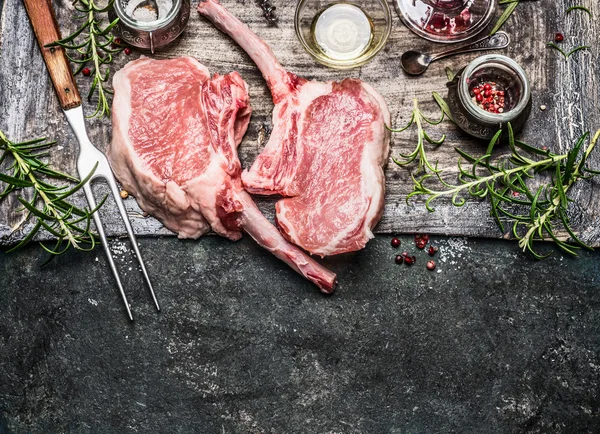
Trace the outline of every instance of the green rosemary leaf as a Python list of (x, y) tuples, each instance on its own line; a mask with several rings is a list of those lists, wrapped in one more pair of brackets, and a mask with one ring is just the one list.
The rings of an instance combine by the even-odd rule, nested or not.
[(496, 144), (498, 143), (501, 138), (502, 134), (502, 130), (499, 130), (492, 138), (490, 141), (486, 151), (486, 155), (489, 156), (488, 161), (494, 149)]
[(564, 176), (568, 180), (571, 176), (575, 167), (575, 163), (578, 156), (580, 152), (584, 142), (586, 141), (589, 136), (589, 132), (586, 132), (583, 136), (578, 139), (575, 145), (572, 150), (568, 152), (568, 157), (566, 161), (564, 175)]
[(594, 251), (594, 248), (584, 242), (577, 236), (572, 229), (567, 215), (565, 209), (560, 209), (558, 214), (565, 229), (573, 240), (575, 242), (581, 247), (586, 249), (590, 251)]
[(398, 133), (402, 132), (406, 130), (412, 126), (414, 121), (414, 112), (413, 112), (410, 120), (405, 126), (399, 129), (393, 129), (387, 125), (385, 125), (385, 128), (391, 132)]
[[(437, 92), (433, 92), (432, 95), (434, 99), (440, 108), (444, 116), (445, 116), (454, 123), (450, 108), (446, 102)], [(442, 119), (443, 121), (443, 116)]]
[[(491, 29), (490, 35), (493, 35), (499, 31), (505, 23), (510, 17), (518, 5), (520, 1), (513, 1), (505, 3), (509, 5), (507, 7), (499, 18), (492, 30)], [(505, 4), (502, 1), (501, 4)]]
[(558, 45), (552, 42), (549, 42), (548, 44), (547, 42), (547, 46), (552, 48), (559, 52), (564, 58), (566, 61), (568, 58), (568, 56), (566, 52), (561, 49)]
[(531, 146), (521, 141), (516, 140), (515, 142), (515, 146), (531, 154), (535, 154), (543, 156), (547, 156), (550, 154), (549, 151)]
[[(99, 29), (98, 35), (103, 36), (107, 35), (118, 23), (119, 22), (119, 18), (115, 18), (115, 20), (114, 20), (107, 25), (104, 29)], [(99, 10), (101, 11), (96, 11), (100, 13), (103, 11)]]
[(446, 136), (444, 133), (441, 137), (441, 138), (436, 141), (436, 140), (431, 139), (429, 135), (424, 131), (423, 133), (424, 135), (425, 141), (426, 139), (428, 143), (436, 145), (441, 145), (445, 140)]
[(57, 198), (59, 201), (71, 196), (76, 192), (80, 190), (93, 176), (98, 166), (98, 162), (95, 163), (95, 164), (88, 175), (76, 185), (71, 189), (66, 192)]
[(14, 252), (19, 250), (29, 243), (38, 232), (41, 227), (41, 224), (39, 220), (38, 220), (35, 225), (33, 229), (17, 244), (13, 247), (8, 250), (7, 249), (7, 253)]
[(1, 181), (8, 184), (18, 188), (25, 188), (30, 187), (33, 185), (31, 182), (24, 179), (19, 178), (7, 175), (0, 173), (0, 181)]
[(58, 229), (41, 219), (37, 220), (41, 223), (42, 228), (46, 230), (48, 233), (57, 238), (58, 242), (59, 241), (63, 238), (64, 238), (65, 234)]
[(592, 14), (591, 10), (586, 7), (582, 6), (571, 6), (573, 7), (569, 7), (566, 11), (566, 14), (568, 14), (572, 12), (573, 11), (583, 11), (587, 13), (591, 18), (592, 16)]
[(66, 37), (59, 40), (45, 45), (48, 49), (50, 47), (63, 46), (68, 43), (74, 40), (87, 29), (92, 23), (92, 21), (88, 19), (82, 24), (72, 33)]
[(46, 219), (53, 218), (53, 216), (50, 216), (39, 210), (34, 206), (34, 204), (21, 197), (17, 197), (18, 201), (23, 205), (24, 209), (25, 209), (40, 219)]
[(567, 53), (566, 57), (568, 58), (572, 56), (574, 54), (582, 50), (586, 50), (592, 47), (584, 45), (582, 45), (580, 46), (576, 47)]
[(108, 4), (104, 7), (97, 7), (95, 4), (93, 5), (94, 11), (100, 14), (102, 14), (107, 12), (111, 9), (114, 2), (114, 0), (112, 0), (108, 2)]

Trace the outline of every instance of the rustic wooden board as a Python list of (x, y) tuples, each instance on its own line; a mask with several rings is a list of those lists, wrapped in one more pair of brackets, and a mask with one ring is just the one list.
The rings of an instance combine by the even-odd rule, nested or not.
[[(557, 0), (552, 2), (523, 2), (505, 27), (513, 41), (510, 47), (502, 52), (522, 64), (530, 76), (533, 89), (533, 114), (521, 136), (528, 143), (548, 146), (554, 152), (565, 152), (584, 131), (600, 128), (598, 73), (598, 44), (600, 29), (582, 12), (565, 15), (564, 10), (573, 4), (571, 0)], [(394, 12), (393, 31), (386, 47), (373, 61), (362, 67), (346, 72), (329, 69), (318, 64), (301, 48), (293, 29), (294, 2), (275, 1), (279, 23), (277, 27), (269, 26), (253, 0), (221, 0), (227, 7), (268, 43), (285, 67), (301, 76), (319, 80), (338, 80), (348, 76), (359, 77), (380, 91), (389, 104), (394, 125), (406, 123), (411, 111), (413, 98), (418, 98), (426, 113), (438, 114), (431, 97), (432, 90), (445, 94), (445, 66), (458, 70), (478, 55), (472, 54), (451, 58), (434, 64), (424, 76), (412, 79), (404, 75), (399, 66), (399, 55), (408, 49), (441, 50), (444, 46), (419, 39), (405, 28)], [(14, 141), (46, 136), (59, 142), (51, 157), (53, 165), (74, 174), (77, 144), (59, 107), (29, 25), (23, 4), (18, 0), (0, 0), (0, 128)], [(155, 57), (194, 56), (213, 72), (224, 73), (237, 69), (249, 84), (254, 112), (248, 132), (240, 148), (239, 155), (243, 165), (248, 167), (262, 148), (260, 131), (269, 127), (273, 107), (268, 89), (254, 64), (243, 51), (202, 17), (193, 12), (188, 27), (179, 39)], [(391, 161), (386, 169), (387, 193), (384, 216), (376, 229), (378, 233), (408, 233), (421, 231), (437, 234), (490, 237), (503, 237), (491, 218), (486, 204), (474, 201), (461, 208), (455, 208), (447, 201), (438, 201), (435, 213), (428, 213), (419, 200), (406, 206), (405, 197), (411, 191), (410, 168), (400, 168)], [(572, 218), (583, 238), (594, 245), (600, 245), (600, 189), (597, 180), (580, 185), (573, 195), (577, 202), (572, 208)], [(469, 138), (449, 122), (435, 129), (449, 136), (442, 147), (430, 150), (429, 156), (447, 171), (456, 171), (455, 145), (475, 154), (483, 152), (486, 143)], [(0, 205), (0, 244), (7, 244), (22, 236), (23, 223), (19, 214), (14, 212), (15, 200), (11, 198)], [(126, 200), (137, 233), (141, 235), (171, 235), (153, 218), (143, 217), (133, 199)], [(564, 47), (586, 44), (593, 46), (590, 50), (578, 53), (566, 63), (556, 52), (545, 48), (558, 28), (566, 34)], [(92, 119), (87, 124), (92, 141), (103, 150), (110, 141), (110, 119)], [(74, 31), (73, 10), (69, 0), (58, 0), (54, 3), (63, 34)], [(392, 136), (392, 155), (411, 152), (415, 145), (414, 130)], [(124, 231), (113, 204), (108, 202), (101, 213), (111, 235), (121, 235)], [(269, 218), (273, 218), (273, 200), (257, 199), (259, 206)], [(130, 56), (118, 55), (114, 65), (115, 70), (141, 54), (136, 52)], [(600, 16), (600, 4), (594, 0), (582, 0), (595, 16)], [(90, 81), (84, 77), (77, 78), (82, 94), (86, 94)], [(593, 159), (593, 167), (600, 167), (600, 156), (597, 152)], [(99, 196), (105, 191), (101, 184), (95, 187)], [(84, 108), (91, 114), (93, 101)], [(539, 109), (540, 105), (547, 105), (546, 112)]]

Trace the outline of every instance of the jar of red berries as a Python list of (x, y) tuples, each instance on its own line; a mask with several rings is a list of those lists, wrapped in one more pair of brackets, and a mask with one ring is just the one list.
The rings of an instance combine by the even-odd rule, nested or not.
[(509, 121), (514, 131), (520, 130), (525, 123), (531, 111), (531, 92), (528, 78), (523, 68), (512, 59), (502, 55), (492, 54), (479, 57), (466, 66), (448, 85), (448, 104), (452, 112), (454, 120), (458, 126), (466, 132), (478, 138), (489, 139), (493, 137), (499, 129), (506, 129)]

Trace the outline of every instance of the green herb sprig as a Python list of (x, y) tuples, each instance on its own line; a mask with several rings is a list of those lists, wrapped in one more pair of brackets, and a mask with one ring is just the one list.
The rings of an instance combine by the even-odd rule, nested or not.
[[(439, 172), (424, 175), (419, 178), (413, 177), (414, 189), (407, 197), (407, 203), (412, 197), (421, 196), (426, 197), (425, 207), (430, 211), (434, 211), (431, 202), (441, 197), (450, 197), (453, 205), (460, 207), (466, 203), (466, 197), (481, 199), (489, 198), (491, 205), (491, 213), (501, 231), (504, 232), (504, 220), (512, 221), (512, 234), (519, 242), (519, 246), (539, 259), (544, 257), (534, 249), (535, 241), (552, 239), (560, 249), (569, 254), (576, 255), (576, 251), (581, 248), (592, 249), (575, 234), (570, 224), (567, 209), (572, 200), (567, 196), (571, 187), (579, 181), (600, 175), (600, 171), (592, 170), (586, 167), (587, 160), (600, 138), (599, 130), (582, 153), (583, 146), (590, 137), (587, 133), (578, 139), (573, 149), (565, 154), (556, 154), (526, 144), (515, 139), (511, 125), (508, 123), (508, 139), (511, 155), (493, 164), (491, 157), (496, 145), (500, 140), (502, 132), (498, 132), (490, 142), (485, 155), (477, 158), (459, 149), (455, 150), (472, 166), (467, 168), (458, 160), (459, 185), (454, 185), (442, 178)], [(534, 179), (540, 181), (538, 175), (544, 173), (550, 177), (550, 181), (537, 187), (532, 187)], [(436, 177), (441, 185), (441, 190), (429, 185)], [(567, 240), (558, 235), (560, 230), (565, 231), (571, 239)]]
[(590, 46), (582, 45), (578, 46), (567, 52), (561, 49), (556, 43), (550, 42), (547, 45), (547, 46), (554, 49), (560, 53), (564, 58), (565, 62), (566, 61), (574, 54), (582, 50), (586, 50), (590, 48)]
[[(42, 138), (20, 143), (11, 142), (0, 130), (0, 166), (8, 167), (5, 173), (0, 173), (0, 185), (5, 184), (0, 194), (0, 201), (17, 190), (30, 189), (34, 192), (30, 201), (19, 195), (18, 200), (23, 206), (16, 211), (25, 213), (25, 220), (33, 219), (35, 225), (20, 242), (8, 251), (13, 251), (19, 249), (32, 240), (42, 228), (57, 239), (53, 247), (49, 247), (40, 241), (41, 246), (52, 256), (62, 254), (71, 247), (80, 250), (92, 250), (97, 242), (91, 227), (92, 214), (105, 202), (103, 199), (95, 209), (90, 211), (79, 208), (69, 202), (70, 197), (82, 188), (85, 183), (92, 177), (93, 171), (81, 181), (67, 174), (54, 170), (41, 160), (56, 142), (48, 142)], [(46, 180), (51, 179), (69, 182), (75, 186), (57, 186)]]
[(93, 95), (97, 94), (98, 103), (94, 112), (90, 117), (101, 117), (110, 113), (110, 107), (107, 96), (113, 92), (107, 85), (110, 74), (109, 64), (113, 61), (113, 55), (122, 51), (123, 47), (115, 43), (115, 38), (110, 32), (118, 22), (118, 18), (102, 27), (102, 16), (112, 7), (114, 0), (110, 0), (106, 6), (102, 7), (98, 6), (95, 0), (74, 0), (73, 4), (76, 10), (82, 14), (74, 18), (82, 23), (73, 33), (62, 39), (47, 45), (50, 46), (60, 46), (65, 48), (70, 61), (78, 65), (74, 73), (76, 75), (83, 72), (85, 68), (89, 67), (89, 71), (92, 77), (92, 82), (87, 96), (88, 100), (92, 99)]
[(418, 159), (418, 164), (417, 173), (428, 170), (434, 173), (440, 172), (437, 168), (437, 163), (435, 166), (430, 163), (427, 157), (425, 147), (425, 142), (438, 146), (444, 142), (446, 135), (442, 135), (438, 140), (434, 140), (425, 130), (425, 124), (434, 125), (439, 125), (444, 119), (447, 113), (443, 111), (439, 120), (431, 120), (423, 114), (419, 106), (417, 99), (415, 97), (411, 118), (407, 124), (403, 127), (398, 129), (393, 129), (386, 126), (391, 132), (398, 133), (405, 131), (415, 124), (417, 128), (417, 144), (413, 152), (409, 154), (400, 154), (400, 158), (393, 157), (394, 162), (400, 166), (406, 166)]

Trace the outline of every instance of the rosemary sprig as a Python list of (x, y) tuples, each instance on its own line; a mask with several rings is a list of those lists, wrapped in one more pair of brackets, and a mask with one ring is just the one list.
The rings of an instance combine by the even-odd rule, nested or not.
[[(495, 145), (499, 142), (502, 132), (498, 132), (491, 141), (484, 156), (477, 158), (457, 149), (462, 158), (472, 165), (467, 169), (458, 161), (458, 186), (443, 180), (439, 172), (435, 174), (444, 189), (436, 189), (428, 186), (434, 174), (426, 174), (417, 179), (413, 175), (414, 189), (407, 197), (407, 201), (416, 196), (427, 196), (425, 206), (430, 211), (434, 211), (431, 202), (441, 197), (450, 197), (453, 205), (461, 207), (466, 203), (465, 196), (480, 199), (489, 198), (491, 205), (490, 211), (500, 230), (504, 232), (503, 218), (512, 221), (512, 232), (522, 249), (529, 252), (538, 259), (545, 257), (534, 250), (534, 243), (539, 240), (553, 240), (560, 249), (569, 254), (576, 255), (576, 250), (583, 248), (592, 249), (573, 232), (566, 209), (572, 201), (567, 194), (571, 187), (578, 181), (600, 175), (600, 171), (591, 170), (586, 167), (587, 160), (600, 138), (600, 130), (596, 133), (589, 145), (580, 157), (583, 144), (590, 138), (587, 133), (578, 140), (572, 150), (565, 154), (556, 154), (530, 146), (515, 139), (511, 125), (508, 123), (508, 139), (511, 152), (510, 156), (493, 164), (491, 158)], [(550, 175), (550, 181), (537, 187), (532, 187), (534, 178), (541, 173)], [(562, 229), (567, 232), (572, 240), (566, 241), (560, 238), (557, 232)]]
[(563, 57), (566, 62), (573, 54), (582, 50), (586, 50), (590, 48), (590, 46), (582, 45), (578, 46), (567, 52), (561, 49), (557, 44), (550, 42), (546, 44), (548, 45), (547, 46), (554, 49), (560, 53)]
[[(91, 230), (91, 216), (104, 203), (104, 199), (93, 211), (81, 209), (70, 203), (69, 198), (83, 187), (93, 174), (93, 170), (84, 180), (79, 180), (65, 173), (54, 170), (41, 160), (56, 142), (48, 142), (42, 138), (20, 143), (11, 142), (0, 130), (0, 165), (4, 164), (8, 167), (5, 173), (0, 173), (0, 183), (4, 183), (4, 188), (0, 193), (0, 201), (16, 190), (30, 188), (33, 192), (32, 198), (28, 200), (19, 195), (18, 200), (23, 206), (16, 211), (25, 213), (25, 219), (33, 218), (35, 224), (22, 241), (8, 251), (13, 251), (19, 249), (32, 240), (37, 233), (43, 229), (56, 238), (56, 243), (51, 248), (40, 242), (42, 247), (53, 256), (63, 253), (71, 247), (80, 250), (92, 250), (96, 243), (95, 235)], [(48, 178), (76, 183), (74, 187), (56, 185), (44, 180)]]
[(83, 22), (71, 35), (47, 45), (50, 46), (61, 46), (72, 53), (66, 53), (69, 60), (78, 65), (74, 75), (81, 73), (87, 68), (92, 77), (92, 82), (87, 97), (90, 101), (96, 92), (98, 100), (95, 112), (90, 117), (101, 117), (110, 113), (110, 106), (108, 100), (108, 94), (112, 94), (112, 90), (107, 85), (110, 73), (110, 69), (107, 65), (113, 61), (113, 55), (122, 51), (123, 47), (115, 43), (115, 38), (110, 32), (118, 22), (118, 17), (104, 27), (101, 26), (102, 20), (101, 15), (107, 12), (112, 7), (114, 0), (108, 1), (107, 5), (103, 7), (98, 6), (95, 0), (74, 0), (73, 4), (75, 9), (83, 15), (74, 18)]
[(519, 0), (500, 0), (499, 5), (503, 5), (507, 4), (508, 5), (490, 32), (490, 35), (493, 35), (499, 31), (505, 23), (510, 17), (519, 4)]
[(442, 135), (438, 140), (433, 140), (424, 128), (424, 124), (437, 125), (441, 123), (444, 119), (446, 111), (442, 110), (442, 114), (439, 120), (431, 120), (423, 114), (419, 107), (418, 101), (415, 97), (410, 121), (403, 127), (399, 129), (393, 129), (386, 126), (391, 132), (398, 133), (403, 132), (415, 124), (417, 128), (417, 144), (413, 152), (409, 154), (400, 154), (400, 158), (393, 157), (394, 162), (400, 166), (406, 166), (418, 159), (418, 166), (417, 173), (428, 170), (434, 173), (439, 172), (436, 162), (435, 168), (430, 162), (427, 157), (425, 149), (425, 142), (438, 146), (444, 142), (446, 135)]

